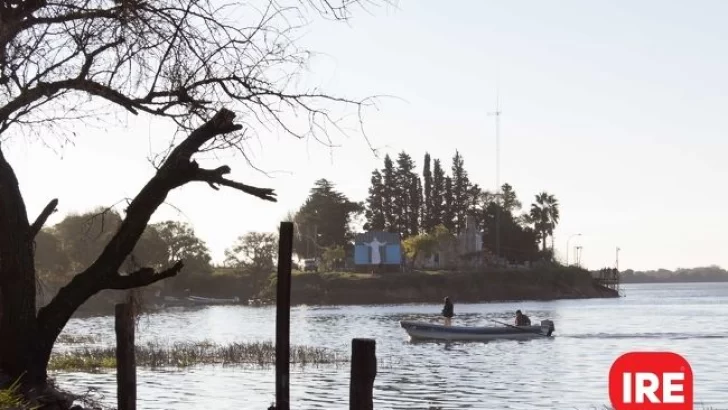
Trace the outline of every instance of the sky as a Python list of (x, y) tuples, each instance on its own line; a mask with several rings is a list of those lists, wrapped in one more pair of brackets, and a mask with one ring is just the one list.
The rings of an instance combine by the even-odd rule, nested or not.
[[(279, 202), (265, 202), (230, 189), (212, 190), (202, 182), (173, 191), (166, 204), (155, 213), (153, 221), (175, 219), (191, 223), (219, 263), (234, 239), (248, 231), (275, 231), (287, 213), (301, 206), (315, 180), (326, 177), (353, 200), (365, 200), (372, 170), (381, 167), (383, 155), (407, 151), (416, 161), (420, 172), (425, 151), (449, 165), (456, 150), (461, 151), (471, 180), (490, 190), (496, 188), (495, 121), (496, 95), (500, 105), (500, 183), (511, 183), (526, 208), (540, 190), (554, 194), (560, 202), (561, 220), (554, 234), (556, 254), (563, 260), (567, 247), (582, 246), (582, 264), (591, 269), (614, 266), (619, 246), (619, 269), (672, 269), (717, 264), (728, 268), (725, 234), (728, 224), (723, 212), (728, 196), (724, 182), (728, 177), (728, 115), (728, 54), (726, 50), (728, 1), (669, 2), (656, 0), (599, 2), (563, 1), (400, 0), (396, 7), (386, 6), (355, 13), (349, 24), (313, 21), (301, 39), (301, 45), (315, 52), (306, 81), (330, 93), (355, 98), (383, 94), (375, 110), (365, 111), (365, 130), (376, 155), (361, 134), (338, 140), (340, 147), (328, 148), (317, 143), (264, 132), (249, 144), (253, 168), (243, 158), (229, 154), (206, 158), (213, 165), (229, 164), (233, 170), (231, 177), (249, 184), (275, 188)], [(166, 122), (129, 116), (123, 124), (105, 128), (77, 127), (74, 143), (58, 151), (29, 138), (13, 140), (7, 154), (19, 177), (31, 220), (51, 198), (59, 198), (59, 210), (48, 222), (53, 225), (70, 212), (83, 212), (100, 205), (108, 206), (135, 195), (154, 172), (147, 158), (172, 139), (175, 129)]]

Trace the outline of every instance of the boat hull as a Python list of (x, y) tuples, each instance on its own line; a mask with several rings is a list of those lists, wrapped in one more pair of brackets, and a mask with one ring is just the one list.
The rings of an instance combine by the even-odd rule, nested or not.
[(447, 326), (432, 323), (411, 321), (401, 321), (400, 324), (404, 329), (412, 340), (435, 340), (458, 341), (477, 341), (503, 339), (528, 339), (550, 337), (553, 331), (553, 323), (550, 321), (542, 321), (540, 325), (509, 327), (508, 326), (498, 327), (491, 326), (485, 327)]

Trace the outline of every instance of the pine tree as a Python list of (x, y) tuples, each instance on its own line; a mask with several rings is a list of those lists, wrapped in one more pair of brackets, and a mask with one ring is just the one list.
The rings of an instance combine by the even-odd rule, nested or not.
[[(394, 208), (393, 212), (396, 219), (395, 225), (398, 231), (405, 237), (412, 235), (417, 229), (418, 219), (418, 212), (413, 212), (413, 198), (416, 194), (416, 184), (414, 181), (417, 176), (414, 172), (415, 165), (410, 155), (403, 151), (398, 154), (395, 176), (396, 185), (393, 200)], [(421, 201), (416, 201), (418, 206)]]
[(468, 201), (467, 214), (474, 216), (475, 225), (478, 230), (482, 230), (484, 221), (483, 215), (484, 213), (482, 203), (482, 190), (478, 184), (474, 184), (469, 187), (468, 192)]
[(445, 177), (445, 191), (444, 195), (445, 199), (445, 203), (443, 215), (443, 223), (445, 227), (447, 227), (450, 232), (454, 232), (455, 224), (454, 226), (455, 218), (454, 209), (453, 186), (453, 182), (450, 176)]
[(424, 184), (423, 195), (424, 193), (423, 199), (421, 216), (422, 220), (422, 231), (426, 232), (430, 232), (434, 229), (432, 207), (433, 209), (432, 201), (433, 179), (430, 165), (431, 159), (429, 153), (426, 153), (424, 158), (423, 173)]
[(503, 209), (513, 212), (520, 210), (522, 207), (522, 203), (518, 199), (516, 194), (511, 185), (506, 183), (501, 186), (502, 199), (502, 203)]
[(465, 228), (465, 222), (467, 213), (469, 206), (468, 200), (470, 183), (468, 177), (467, 172), (464, 167), (464, 160), (457, 150), (452, 162), (452, 213), (454, 217), (454, 226), (457, 233), (462, 232)]
[(431, 223), (433, 227), (437, 226), (445, 222), (445, 174), (439, 159), (435, 159), (433, 166), (433, 175), (432, 188), (430, 200), (430, 208), (428, 212), (430, 216)]
[(384, 188), (382, 175), (378, 169), (376, 169), (372, 172), (371, 185), (369, 189), (369, 195), (366, 202), (366, 210), (365, 214), (367, 222), (364, 227), (365, 230), (384, 230), (386, 225), (383, 201)]
[(382, 205), (385, 223), (385, 229), (390, 232), (397, 232), (395, 211), (394, 197), (397, 186), (394, 166), (390, 156), (387, 154), (384, 160), (384, 167), (382, 171)]
[(412, 179), (410, 185), (410, 200), (409, 223), (409, 231), (411, 235), (418, 235), (422, 230), (422, 214), (423, 192), (422, 182), (418, 175), (413, 171), (411, 177)]

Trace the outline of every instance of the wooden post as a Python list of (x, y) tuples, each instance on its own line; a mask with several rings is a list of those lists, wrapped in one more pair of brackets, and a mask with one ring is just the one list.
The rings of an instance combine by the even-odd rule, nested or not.
[(135, 352), (135, 339), (133, 307), (129, 302), (115, 305), (116, 358), (117, 376), (117, 392), (118, 410), (136, 410), (136, 375)]
[(276, 410), (290, 410), (289, 372), (290, 368), (290, 303), (293, 235), (293, 222), (281, 222), (279, 237), (279, 252), (277, 278), (276, 323)]
[(350, 386), (350, 410), (373, 410), (373, 388), (374, 382), (377, 372), (376, 347), (376, 343), (374, 339), (368, 339), (354, 338), (352, 342), (351, 373)]

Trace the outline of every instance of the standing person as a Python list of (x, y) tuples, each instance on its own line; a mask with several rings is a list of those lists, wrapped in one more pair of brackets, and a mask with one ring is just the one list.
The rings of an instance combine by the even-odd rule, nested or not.
[(442, 314), (445, 318), (445, 326), (451, 326), (451, 320), (454, 315), (454, 307), (452, 303), (449, 298), (450, 297), (445, 297), (444, 300), (444, 306), (442, 310)]

